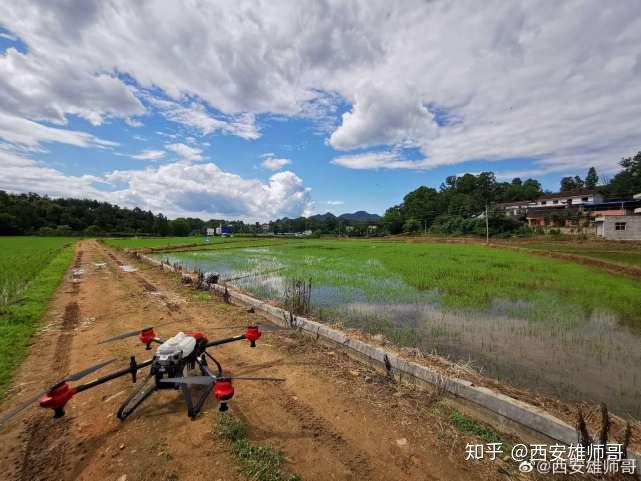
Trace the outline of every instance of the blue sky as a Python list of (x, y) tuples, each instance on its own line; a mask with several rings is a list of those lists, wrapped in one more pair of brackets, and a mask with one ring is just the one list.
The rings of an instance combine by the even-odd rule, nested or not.
[(330, 211), (338, 213), (360, 210), (381, 213), (419, 185), (438, 187), (447, 175), (493, 170), (500, 180), (533, 176), (554, 191), (563, 175), (583, 175), (591, 165), (606, 177), (615, 174), (620, 157), (632, 154), (641, 147), (641, 88), (641, 7), (635, 2), (617, 2), (606, 9), (597, 1), (568, 2), (560, 7), (547, 2), (425, 3), (353, 2), (322, 4), (315, 2), (224, 2), (208, 5), (186, 2), (125, 2), (71, 1), (66, 3), (8, 2), (0, 6), (0, 167), (0, 189), (63, 196), (83, 196), (163, 212), (170, 216), (233, 217), (252, 221)]

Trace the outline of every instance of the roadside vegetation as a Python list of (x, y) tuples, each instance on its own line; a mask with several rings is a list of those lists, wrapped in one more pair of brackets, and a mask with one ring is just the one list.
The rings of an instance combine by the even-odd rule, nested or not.
[(218, 413), (214, 429), (214, 434), (226, 442), (229, 446), (232, 454), (239, 463), (241, 473), (248, 478), (257, 481), (303, 481), (300, 476), (288, 472), (285, 468), (285, 458), (282, 452), (270, 446), (256, 443), (249, 440), (246, 424), (239, 418), (231, 413)]
[(450, 407), (443, 403), (438, 403), (436, 407), (437, 412), (448, 420), (455, 429), (462, 433), (469, 434), (476, 436), (483, 440), (486, 443), (504, 443), (505, 441), (501, 437), (494, 429), (465, 415), (455, 408)]
[(50, 300), (58, 286), (73, 257), (73, 241), (67, 238), (23, 237), (0, 237), (0, 395), (4, 392), (15, 369), (25, 353), (31, 336), (35, 330)]

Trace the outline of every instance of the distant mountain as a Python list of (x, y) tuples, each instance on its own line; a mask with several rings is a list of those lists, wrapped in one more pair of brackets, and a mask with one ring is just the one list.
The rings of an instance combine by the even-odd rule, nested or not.
[(318, 214), (308, 217), (308, 219), (317, 222), (322, 222), (327, 220), (331, 218), (335, 218), (334, 214), (330, 213), (331, 212), (327, 212), (324, 214)]
[(380, 216), (376, 214), (371, 214), (365, 211), (359, 211), (352, 213), (346, 213), (339, 216), (339, 219), (351, 221), (362, 222), (377, 222), (381, 220)]

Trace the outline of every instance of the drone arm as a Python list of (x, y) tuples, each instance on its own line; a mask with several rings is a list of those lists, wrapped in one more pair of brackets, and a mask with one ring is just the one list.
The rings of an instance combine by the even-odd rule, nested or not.
[(75, 387), (74, 390), (78, 393), (97, 386), (105, 383), (117, 378), (130, 374), (132, 375), (135, 383), (135, 376), (137, 371), (152, 364), (153, 358), (138, 364), (137, 364), (133, 358), (130, 366), (103, 376), (92, 381)]
[(209, 341), (206, 345), (206, 347), (211, 347), (228, 343), (239, 341), (246, 339), (246, 338), (245, 334), (244, 334), (232, 337), (223, 339)]

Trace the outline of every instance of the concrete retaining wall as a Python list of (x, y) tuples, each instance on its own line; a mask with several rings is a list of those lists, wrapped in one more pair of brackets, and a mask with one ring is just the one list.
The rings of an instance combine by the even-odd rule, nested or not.
[[(233, 289), (227, 288), (231, 300), (254, 309), (265, 314), (277, 324), (293, 326), (320, 339), (341, 347), (348, 354), (380, 370), (390, 366), (392, 373), (402, 377), (406, 376), (430, 387), (438, 386), (450, 395), (455, 404), (463, 410), (481, 419), (503, 432), (515, 434), (526, 442), (559, 442), (565, 444), (576, 444), (578, 440), (577, 430), (563, 421), (536, 407), (487, 388), (475, 385), (469, 381), (444, 376), (428, 367), (401, 358), (395, 354), (357, 339), (352, 339), (343, 332), (320, 323), (298, 316), (290, 316), (289, 312)], [(174, 271), (173, 267), (140, 253), (138, 257), (149, 263), (160, 266), (165, 270)], [(212, 290), (220, 294), (225, 293), (225, 286), (214, 285)], [(637, 453), (630, 454), (637, 459), (637, 466), (641, 465), (641, 456)]]

